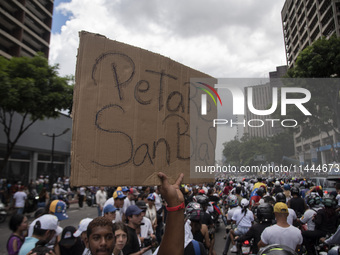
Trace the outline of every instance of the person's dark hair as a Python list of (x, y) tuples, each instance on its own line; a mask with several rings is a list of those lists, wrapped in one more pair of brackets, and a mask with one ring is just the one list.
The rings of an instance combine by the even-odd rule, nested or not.
[(93, 228), (98, 227), (103, 227), (107, 226), (111, 227), (111, 228), (114, 234), (113, 228), (113, 224), (112, 221), (104, 217), (97, 217), (89, 223), (87, 230), (87, 237), (89, 238), (92, 232)]
[(242, 210), (241, 211), (244, 215), (244, 217), (247, 213), (248, 205), (247, 206), (243, 206), (241, 205)]
[(35, 248), (32, 249), (32, 254), (41, 255), (49, 254), (50, 250), (51, 251), (53, 250), (51, 249), (46, 246), (44, 246), (48, 243), (44, 240), (40, 240), (35, 244)]
[(46, 208), (39, 208), (34, 214), (34, 218), (36, 219), (43, 215), (48, 213), (47, 211), (46, 213)]
[(239, 195), (240, 194), (241, 194), (242, 187), (236, 187), (235, 192), (235, 193)]
[(200, 232), (201, 230), (201, 221), (199, 221), (191, 220), (191, 224), (192, 234), (195, 234)]
[(41, 224), (39, 220), (38, 219), (33, 227), (33, 235), (40, 236), (44, 236), (45, 234), (48, 230), (42, 229), (41, 228)]
[(115, 236), (115, 231), (120, 230), (121, 230), (125, 232), (127, 236), (127, 244), (129, 240), (128, 230), (127, 226), (122, 222), (117, 222), (113, 224), (113, 233)]
[(23, 220), (25, 216), (22, 214), (16, 214), (12, 216), (9, 222), (9, 226), (10, 230), (12, 230), (14, 232), (16, 231), (23, 221)]

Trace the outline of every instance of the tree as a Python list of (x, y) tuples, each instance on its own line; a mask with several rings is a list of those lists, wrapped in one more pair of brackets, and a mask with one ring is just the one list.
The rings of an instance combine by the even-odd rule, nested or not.
[(255, 137), (250, 137), (244, 136), (240, 141), (236, 140), (237, 139), (224, 143), (224, 147), (223, 154), (226, 159), (226, 164), (229, 164), (237, 166), (244, 165), (246, 166), (251, 165), (258, 165), (264, 163), (260, 161), (256, 161), (255, 157), (258, 156), (263, 155), (267, 162), (274, 162), (278, 163), (282, 161), (283, 156), (290, 156), (294, 154), (294, 145), (292, 135), (291, 133), (280, 133), (269, 138)]
[(339, 99), (340, 93), (340, 84), (339, 79), (333, 79), (340, 77), (340, 38), (333, 36), (330, 39), (322, 38), (316, 41), (301, 52), (298, 57), (294, 68), (291, 68), (288, 72), (288, 76), (292, 78), (327, 78), (329, 79), (305, 80), (301, 86), (307, 89), (311, 92), (311, 100), (304, 106), (311, 112), (312, 116), (305, 116), (295, 109), (289, 111), (289, 115), (294, 117), (302, 127), (301, 137), (306, 138), (324, 132), (330, 137), (329, 131), (332, 130), (339, 136), (340, 118), (340, 103)]
[[(73, 86), (67, 85), (71, 77), (58, 77), (58, 65), (52, 66), (48, 65), (48, 60), (41, 54), (31, 58), (25, 57), (14, 57), (9, 60), (0, 56), (0, 123), (3, 127), (6, 138), (6, 151), (4, 159), (0, 167), (0, 172), (4, 169), (13, 150), (20, 137), (38, 120), (42, 120), (46, 118), (56, 118), (60, 115), (60, 111), (70, 109), (72, 104), (73, 92)], [(20, 125), (17, 132), (13, 133), (13, 118), (15, 113), (20, 114)]]

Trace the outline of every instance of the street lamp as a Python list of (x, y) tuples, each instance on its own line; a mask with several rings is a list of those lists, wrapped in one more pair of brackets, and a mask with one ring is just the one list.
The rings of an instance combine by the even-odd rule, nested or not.
[(55, 138), (58, 137), (59, 137), (67, 133), (70, 129), (71, 128), (67, 128), (61, 133), (56, 135), (54, 132), (52, 135), (46, 133), (42, 133), (43, 136), (51, 137), (52, 138), (52, 142), (51, 157), (51, 165), (50, 169), (51, 167), (50, 173), (51, 171), (50, 180), (54, 181), (54, 179), (52, 175), (54, 175), (53, 171), (54, 165), (54, 152)]

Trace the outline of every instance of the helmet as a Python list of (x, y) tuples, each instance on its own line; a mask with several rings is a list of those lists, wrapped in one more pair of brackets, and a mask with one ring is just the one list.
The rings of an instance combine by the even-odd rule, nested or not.
[(284, 184), (283, 188), (285, 189), (283, 190), (290, 190), (290, 185), (288, 184)]
[(274, 218), (273, 207), (273, 206), (268, 203), (262, 203), (264, 204), (260, 204), (257, 208), (257, 218), (261, 221), (270, 221)]
[(326, 198), (321, 202), (323, 203), (325, 207), (335, 207), (336, 203), (337, 204), (335, 199), (331, 198)]
[(307, 201), (308, 206), (313, 207), (315, 205), (319, 205), (321, 202), (321, 198), (319, 196), (315, 196), (315, 195), (313, 196), (308, 196)]
[(261, 186), (262, 187), (258, 188), (257, 192), (256, 192), (258, 196), (262, 196), (261, 197), (265, 194), (265, 191), (263, 187)]
[(200, 204), (195, 202), (190, 202), (187, 206), (185, 212), (187, 218), (193, 221), (199, 221), (201, 218), (202, 213)]
[(286, 203), (286, 196), (281, 192), (277, 194), (275, 198), (276, 200), (276, 202), (281, 202)]
[(207, 205), (209, 202), (209, 198), (205, 195), (200, 194), (196, 196), (196, 199), (197, 203), (201, 204), (202, 205)]
[(299, 189), (296, 187), (292, 187), (291, 190), (291, 194), (294, 195), (299, 195)]
[(297, 253), (289, 247), (285, 246), (286, 245), (273, 244), (271, 245), (269, 245), (262, 249), (256, 254), (259, 255), (297, 255)]
[(238, 206), (238, 200), (236, 196), (234, 195), (230, 195), (228, 198), (228, 205), (232, 207), (234, 207)]

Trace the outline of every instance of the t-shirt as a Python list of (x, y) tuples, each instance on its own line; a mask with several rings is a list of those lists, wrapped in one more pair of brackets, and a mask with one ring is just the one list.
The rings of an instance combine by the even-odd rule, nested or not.
[(135, 205), (135, 201), (133, 199), (132, 201), (128, 199), (130, 198), (126, 197), (124, 200), (124, 203), (122, 209), (122, 213), (125, 214), (127, 208), (132, 205)]
[(235, 207), (229, 210), (227, 214), (227, 220), (231, 221), (232, 219), (232, 215), (233, 217), (234, 212), (241, 208), (242, 207), (236, 206), (238, 207)]
[[(8, 240), (7, 245), (7, 250), (9, 255), (17, 255), (19, 252), (20, 248), (22, 245), (24, 241), (24, 237), (20, 237), (16, 235), (12, 234), (11, 235)], [(16, 251), (13, 250), (13, 243), (15, 239), (17, 242), (17, 246), (18, 250)]]
[(303, 224), (307, 223), (308, 230), (314, 231), (315, 229), (315, 224), (313, 220), (313, 216), (316, 215), (317, 211), (321, 209), (323, 207), (316, 207), (312, 209), (308, 209), (300, 219), (300, 220)]
[(128, 255), (132, 253), (134, 253), (140, 251), (140, 249), (138, 237), (136, 233), (135, 229), (131, 228), (132, 227), (127, 226), (128, 230), (128, 241), (126, 245), (124, 246), (123, 251), (122, 249), (124, 255)]
[(232, 219), (234, 222), (235, 220), (238, 227), (246, 227), (248, 228), (252, 226), (252, 222), (254, 221), (254, 217), (253, 212), (248, 209), (246, 215), (244, 215), (244, 213), (240, 207), (237, 211), (235, 211), (232, 217)]
[(286, 228), (278, 226), (277, 224), (273, 225), (273, 226), (265, 228), (261, 235), (261, 239), (263, 243), (270, 245), (271, 244), (276, 244), (285, 245), (289, 247), (294, 250), (296, 249), (297, 245), (301, 245), (303, 240), (301, 232), (299, 229), (293, 226), (290, 226)]
[(21, 247), (19, 253), (19, 255), (25, 255), (35, 247), (35, 245), (39, 240), (39, 239), (32, 237), (26, 237), (24, 244)]
[(17, 191), (13, 196), (13, 197), (15, 200), (15, 207), (18, 208), (23, 208), (25, 205), (25, 201), (27, 198), (27, 196), (25, 192), (21, 191)]
[(338, 202), (338, 206), (340, 206), (340, 195), (339, 193), (336, 197), (336, 199)]
[(293, 225), (293, 221), (297, 219), (297, 218), (296, 214), (294, 210), (290, 208), (288, 208), (288, 210), (289, 214), (287, 218), (287, 222), (289, 225)]
[[(148, 218), (144, 217), (143, 218), (141, 227), (140, 236), (143, 237), (148, 237), (152, 234), (154, 233), (153, 230), (151, 222)], [(150, 248), (149, 250), (143, 253), (145, 255), (152, 255), (152, 251)]]

